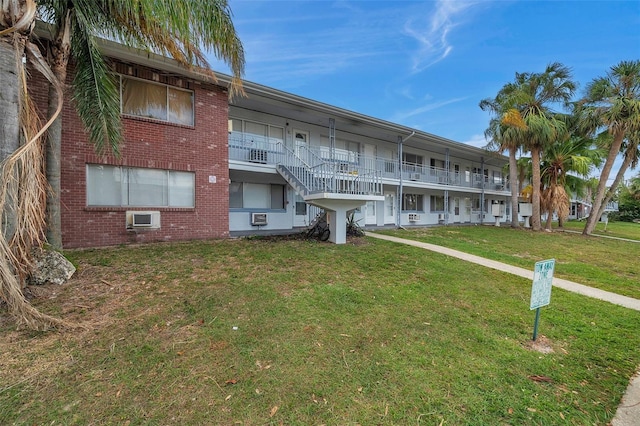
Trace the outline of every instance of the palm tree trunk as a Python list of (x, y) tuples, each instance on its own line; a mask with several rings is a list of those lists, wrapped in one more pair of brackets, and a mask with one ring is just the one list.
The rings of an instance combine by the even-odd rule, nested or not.
[[(609, 188), (599, 208), (597, 217), (600, 218), (606, 209), (606, 205), (610, 202), (614, 195), (618, 186), (624, 177), (625, 172), (631, 164), (635, 156), (635, 152), (627, 152), (612, 184)], [(638, 149), (636, 144), (628, 149), (631, 151), (634, 151)]]
[[(46, 168), (47, 180), (50, 187), (47, 198), (47, 242), (55, 249), (62, 249), (62, 235), (60, 202), (61, 184), (61, 150), (62, 128), (62, 117), (60, 114), (49, 128), (47, 140), (47, 155)], [(64, 85), (66, 80), (68, 63), (70, 55), (70, 11), (67, 12), (66, 18), (62, 21), (55, 39), (52, 43), (52, 71), (59, 82)], [(58, 97), (58, 91), (51, 83), (49, 87), (48, 114), (48, 119), (54, 115), (57, 107), (64, 99)]]
[[(2, 162), (16, 151), (20, 145), (20, 126), (19, 115), (21, 102), (19, 77), (20, 73), (18, 69), (21, 63), (21, 58), (24, 51), (24, 43), (12, 35), (4, 39), (0, 39), (0, 80), (2, 84), (2, 90), (0, 90), (0, 162)], [(13, 235), (16, 228), (16, 215), (15, 208), (8, 198), (2, 212), (2, 233), (7, 242)], [(9, 38), (14, 39), (14, 44), (9, 39)]]
[(541, 231), (541, 215), (540, 211), (541, 187), (540, 162), (540, 149), (535, 146), (531, 148), (532, 164), (532, 209), (531, 226), (534, 231)]
[(509, 176), (511, 196), (511, 228), (519, 228), (518, 213), (518, 187), (517, 168), (516, 149), (509, 149)]
[(623, 141), (624, 135), (624, 131), (618, 131), (615, 135), (606, 160), (600, 176), (595, 199), (582, 235), (590, 235), (593, 231), (601, 215), (600, 211), (605, 197), (607, 181), (614, 163), (620, 151)]

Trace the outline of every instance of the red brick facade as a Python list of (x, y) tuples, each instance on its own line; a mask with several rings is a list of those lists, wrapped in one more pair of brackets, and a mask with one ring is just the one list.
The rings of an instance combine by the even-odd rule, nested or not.
[[(194, 91), (194, 127), (178, 125), (152, 120), (123, 116), (124, 138), (119, 159), (112, 156), (97, 157), (89, 143), (80, 120), (70, 102), (68, 93), (63, 111), (61, 167), (61, 207), (63, 244), (64, 248), (94, 247), (143, 242), (225, 238), (229, 236), (228, 205), (229, 170), (228, 165), (228, 101), (226, 88), (173, 77), (160, 77), (160, 82), (175, 83)], [(195, 172), (195, 208), (170, 208), (88, 207), (86, 189), (86, 165), (92, 163)], [(159, 210), (161, 217), (161, 229), (147, 229), (127, 230), (125, 215), (126, 210)], [(31, 85), (37, 102), (46, 110), (46, 85), (40, 80)], [(136, 67), (135, 74), (142, 78), (152, 75), (151, 71)], [(35, 72), (31, 75), (36, 79), (41, 80)]]

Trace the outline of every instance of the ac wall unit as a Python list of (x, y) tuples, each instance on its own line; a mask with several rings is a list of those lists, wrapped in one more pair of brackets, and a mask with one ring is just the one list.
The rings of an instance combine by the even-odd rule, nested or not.
[(268, 224), (267, 217), (267, 213), (251, 213), (251, 225), (254, 226), (263, 226)]
[(410, 213), (408, 216), (409, 221), (411, 222), (415, 222), (420, 221), (420, 215), (418, 214), (414, 214)]
[(251, 149), (250, 152), (250, 158), (249, 160), (250, 162), (266, 164), (267, 162), (267, 152), (266, 150), (258, 149)]
[(419, 173), (412, 173), (409, 175), (409, 179), (413, 181), (417, 181), (421, 180), (421, 174)]
[(160, 211), (126, 211), (126, 228), (131, 229), (156, 229), (160, 228)]

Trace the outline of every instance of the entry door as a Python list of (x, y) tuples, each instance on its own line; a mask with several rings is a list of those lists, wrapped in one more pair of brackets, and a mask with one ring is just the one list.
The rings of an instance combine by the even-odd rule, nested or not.
[(455, 223), (459, 223), (461, 218), (460, 199), (459, 197), (455, 197), (453, 200), (453, 222)]
[(309, 223), (309, 212), (308, 206), (300, 195), (296, 194), (294, 198), (295, 202), (294, 209), (294, 227), (298, 227), (307, 226)]
[(367, 201), (365, 208), (365, 224), (368, 225), (375, 225), (377, 224), (376, 215), (376, 202), (374, 201)]
[(396, 193), (394, 192), (385, 192), (384, 195), (385, 199), (384, 200), (384, 212), (385, 210), (384, 220), (385, 224), (395, 224), (396, 220), (396, 201), (395, 203)]
[(364, 144), (364, 153), (365, 161), (360, 164), (367, 168), (371, 169), (375, 169), (377, 168), (375, 163), (377, 150), (375, 145), (369, 144)]
[(463, 204), (461, 210), (461, 220), (463, 223), (470, 222), (471, 220), (471, 199), (467, 197), (462, 200)]
[(305, 148), (309, 148), (309, 133), (305, 131), (297, 130), (293, 129), (294, 139), (294, 148), (296, 155), (304, 161), (308, 163), (308, 152)]

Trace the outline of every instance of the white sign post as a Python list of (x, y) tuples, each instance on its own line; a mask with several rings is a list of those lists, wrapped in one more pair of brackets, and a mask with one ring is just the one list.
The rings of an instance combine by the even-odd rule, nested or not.
[(533, 339), (535, 341), (537, 337), (539, 319), (540, 315), (540, 308), (549, 304), (550, 302), (553, 275), (555, 264), (555, 259), (549, 259), (551, 260), (540, 261), (535, 264), (530, 304), (530, 310), (536, 310), (536, 315), (534, 324)]

